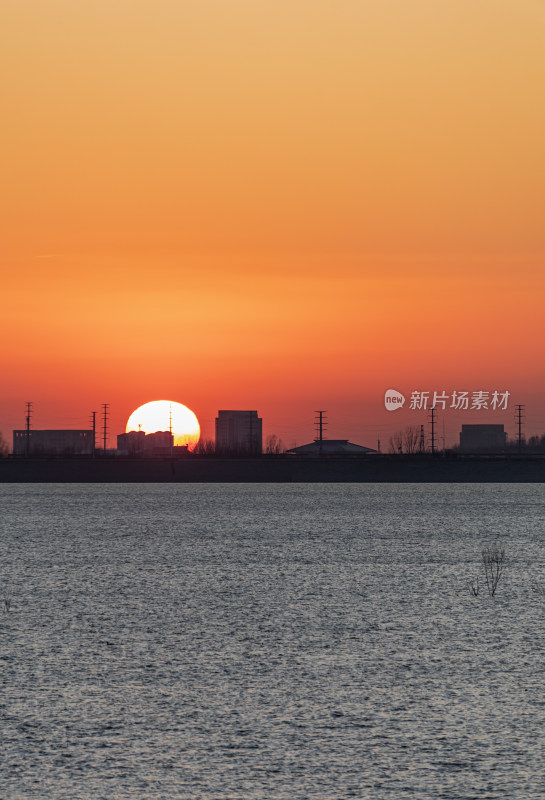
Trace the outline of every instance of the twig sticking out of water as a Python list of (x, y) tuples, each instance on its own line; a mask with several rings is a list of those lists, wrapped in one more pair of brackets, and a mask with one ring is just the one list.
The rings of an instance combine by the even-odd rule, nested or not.
[(482, 559), (485, 572), (485, 578), (489, 596), (494, 596), (500, 579), (503, 572), (505, 561), (505, 550), (495, 545), (482, 550)]

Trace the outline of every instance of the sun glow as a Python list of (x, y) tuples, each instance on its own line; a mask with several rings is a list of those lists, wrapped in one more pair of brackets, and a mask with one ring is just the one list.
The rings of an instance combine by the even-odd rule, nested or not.
[(175, 445), (188, 445), (190, 451), (194, 449), (200, 438), (200, 428), (198, 420), (195, 414), (183, 404), (166, 400), (159, 400), (146, 403), (135, 410), (128, 419), (125, 432), (142, 431), (146, 434), (172, 430)]

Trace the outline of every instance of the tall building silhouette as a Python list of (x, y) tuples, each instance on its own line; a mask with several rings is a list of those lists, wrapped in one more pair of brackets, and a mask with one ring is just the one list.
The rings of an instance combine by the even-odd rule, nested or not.
[(262, 421), (256, 410), (219, 410), (215, 423), (216, 452), (223, 453), (257, 455), (262, 453)]

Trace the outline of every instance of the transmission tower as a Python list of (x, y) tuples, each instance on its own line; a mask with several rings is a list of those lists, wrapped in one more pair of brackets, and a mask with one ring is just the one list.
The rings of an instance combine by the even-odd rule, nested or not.
[(170, 456), (172, 459), (173, 455), (173, 440), (172, 419), (172, 405), (170, 402), (169, 407), (169, 421), (170, 443)]
[(26, 430), (25, 453), (26, 457), (28, 457), (30, 452), (30, 433), (31, 419), (33, 406), (33, 402), (26, 402), (25, 409), (26, 407), (26, 424), (25, 428)]
[(96, 411), (91, 411), (91, 419), (92, 441), (92, 454), (93, 458), (95, 457), (96, 439)]
[(103, 414), (103, 447), (104, 455), (106, 454), (107, 444), (108, 422), (108, 416), (109, 404), (107, 403), (102, 404)]
[(518, 431), (518, 454), (520, 455), (522, 451), (522, 445), (523, 439), (522, 434), (523, 420), (525, 419), (524, 414), (525, 404), (517, 404), (515, 407), (515, 418), (517, 423)]
[(433, 456), (436, 452), (435, 445), (435, 431), (436, 417), (435, 406), (433, 406), (430, 411), (431, 435), (431, 452)]
[(419, 450), (421, 454), (425, 452), (425, 441), (424, 426), (423, 423), (420, 427), (420, 435), (419, 446)]
[(317, 438), (319, 442), (319, 454), (322, 455), (322, 447), (324, 428), (327, 427), (327, 423), (325, 420), (325, 415), (327, 412), (323, 410), (318, 410), (315, 412), (318, 416), (315, 419), (316, 432), (319, 436)]

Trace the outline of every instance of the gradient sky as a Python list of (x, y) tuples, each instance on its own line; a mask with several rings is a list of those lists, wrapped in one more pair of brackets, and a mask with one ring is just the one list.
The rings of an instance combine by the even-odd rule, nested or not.
[[(545, 197), (545, 5), (542, 0), (188, 0), (3, 0), (0, 9), (0, 64), (3, 100), (1, 188), (2, 276), (0, 429), (8, 439), (13, 428), (24, 427), (24, 401), (35, 402), (34, 427), (86, 427), (90, 411), (110, 402), (112, 433), (121, 432), (130, 413), (143, 402), (166, 398), (187, 404), (198, 416), (205, 437), (213, 437), (213, 421), (218, 408), (258, 408), (266, 433), (278, 433), (287, 445), (312, 440), (314, 409), (327, 409), (331, 435), (373, 446), (401, 425), (426, 422), (425, 415), (384, 411), (384, 390), (511, 390), (513, 403), (525, 403), (528, 433), (545, 431), (544, 315)], [(515, 433), (512, 404), (506, 414), (444, 414), (447, 441), (455, 441), (461, 422), (503, 422), (511, 435)]]

